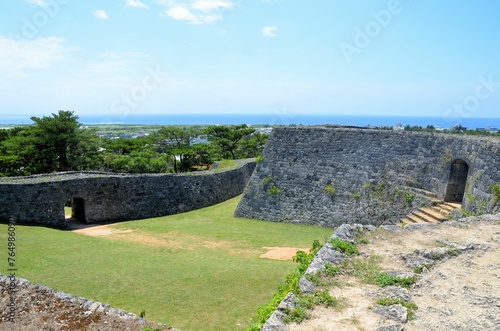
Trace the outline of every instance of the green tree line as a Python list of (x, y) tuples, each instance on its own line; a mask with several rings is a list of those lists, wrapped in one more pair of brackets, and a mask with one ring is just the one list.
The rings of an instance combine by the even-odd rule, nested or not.
[(173, 126), (163, 126), (157, 131), (149, 135), (133, 139), (121, 139), (99, 138), (93, 129), (84, 128), (72, 111), (60, 111), (52, 116), (38, 117), (31, 117), (32, 125), (5, 130), (0, 130), (0, 176), (15, 176), (67, 171), (95, 170), (124, 173), (163, 173), (186, 172), (208, 169), (214, 161), (225, 159), (235, 159), (256, 157), (260, 154), (268, 136), (257, 132), (246, 125), (210, 126), (199, 128), (189, 128)]

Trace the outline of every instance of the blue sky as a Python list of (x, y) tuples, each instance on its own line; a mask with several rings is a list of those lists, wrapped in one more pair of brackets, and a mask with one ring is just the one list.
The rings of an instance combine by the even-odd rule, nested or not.
[(77, 114), (120, 118), (152, 114), (233, 114), (256, 113), (437, 116), (442, 117), (500, 117), (500, 19), (500, 2), (492, 0), (476, 1), (387, 0), (383, 1), (282, 0), (8, 0), (0, 2), (0, 115), (6, 119), (46, 115), (61, 109), (73, 111)]

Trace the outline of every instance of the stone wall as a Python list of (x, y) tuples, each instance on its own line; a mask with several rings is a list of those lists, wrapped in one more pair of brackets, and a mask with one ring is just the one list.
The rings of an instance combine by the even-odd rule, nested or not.
[(329, 226), (337, 226), (344, 223), (356, 223), (377, 225), (395, 222), (416, 208), (429, 204), (432, 198), (431, 192), (443, 200), (458, 184), (448, 186), (451, 170), (464, 162), (469, 168), (462, 205), (464, 210), (474, 213), (490, 213), (500, 210), (500, 204), (492, 193), (491, 186), (500, 183), (500, 140), (492, 138), (438, 134), (432, 133), (383, 131), (366, 129), (352, 129), (321, 127), (279, 128), (274, 130), (263, 152), (263, 158), (258, 164), (235, 214), (237, 216), (284, 222), (293, 222)]
[(81, 221), (89, 223), (147, 218), (184, 212), (212, 205), (236, 196), (242, 193), (255, 167), (255, 161), (238, 161), (238, 167), (227, 170), (221, 169), (185, 174), (155, 174), (141, 175), (77, 172), (25, 177), (0, 178), (0, 220), (5, 221), (12, 217), (19, 223), (32, 223), (59, 226), (65, 226), (67, 221), (64, 214), (64, 203), (73, 198), (77, 216)]

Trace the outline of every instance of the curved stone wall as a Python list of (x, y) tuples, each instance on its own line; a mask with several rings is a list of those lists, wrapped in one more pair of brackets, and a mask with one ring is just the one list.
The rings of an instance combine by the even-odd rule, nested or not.
[(170, 174), (126, 175), (91, 172), (77, 172), (25, 177), (0, 178), (0, 221), (6, 221), (12, 217), (19, 223), (32, 223), (59, 226), (65, 226), (67, 221), (64, 214), (64, 203), (71, 199), (74, 205), (73, 210), (75, 217), (87, 223), (148, 218), (184, 212), (212, 205), (234, 197), (242, 193), (255, 167), (255, 161), (239, 161), (237, 168), (227, 170), (220, 169), (186, 174)]
[[(429, 203), (433, 197), (428, 191), (434, 192), (435, 198), (461, 197), (459, 191), (463, 185), (463, 209), (472, 213), (499, 212), (500, 206), (490, 187), (500, 182), (500, 140), (496, 138), (416, 132), (406, 132), (320, 127), (300, 128), (278, 128), (274, 130), (263, 152), (263, 158), (258, 164), (235, 214), (236, 216), (286, 222), (295, 222), (327, 226), (337, 226), (344, 223), (356, 223), (376, 225), (395, 222), (413, 210)], [(465, 182), (459, 183), (465, 175), (452, 175), (452, 169), (462, 169), (467, 166)]]

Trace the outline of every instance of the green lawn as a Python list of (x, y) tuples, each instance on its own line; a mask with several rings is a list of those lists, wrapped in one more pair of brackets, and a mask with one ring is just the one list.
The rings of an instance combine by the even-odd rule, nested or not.
[[(248, 327), (259, 306), (268, 302), (286, 275), (294, 269), (294, 262), (262, 259), (258, 256), (266, 251), (263, 247), (283, 246), (296, 247), (310, 247), (314, 239), (324, 240), (331, 235), (333, 229), (232, 218), (232, 214), (240, 198), (239, 197), (217, 205), (187, 213), (152, 219), (124, 222), (113, 227), (120, 229), (133, 229), (133, 232), (121, 235), (123, 240), (88, 236), (70, 232), (39, 227), (17, 226), (16, 235), (18, 276), (65, 292), (110, 304), (116, 307), (138, 314), (144, 309), (148, 319), (169, 324), (184, 331), (199, 330), (241, 330)], [(6, 243), (8, 227), (3, 223), (0, 227), (0, 242)], [(127, 241), (131, 238), (148, 239), (146, 244)], [(4, 261), (0, 266), (0, 273), (6, 274), (7, 265)], [(3, 244), (5, 259), (7, 254), (6, 244)]]

